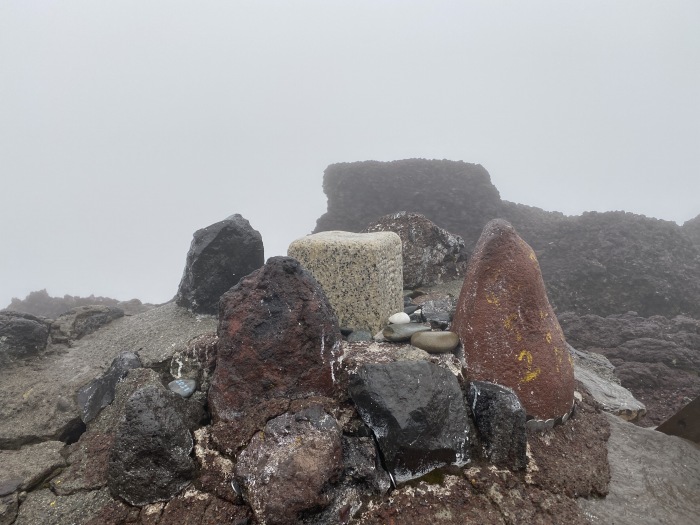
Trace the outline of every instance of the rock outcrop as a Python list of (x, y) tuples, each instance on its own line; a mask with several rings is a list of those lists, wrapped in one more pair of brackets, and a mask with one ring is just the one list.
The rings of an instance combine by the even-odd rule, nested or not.
[(463, 345), (467, 365), (465, 374), (468, 379), (496, 383), (513, 389), (530, 417), (540, 421), (566, 419), (572, 408), (574, 387), (573, 364), (561, 329), (548, 300), (536, 256), (532, 250), (506, 221), (496, 220), (487, 223), (471, 258), (457, 306), (452, 329), (459, 335)]
[(335, 359), (339, 357), (341, 336), (336, 317), (320, 285), (295, 259), (288, 257), (273, 257), (260, 269), (245, 278), (221, 298), (218, 333), (219, 343), (216, 368), (213, 375), (209, 395), (209, 403), (214, 419), (234, 421), (246, 410), (255, 410), (255, 406), (265, 400), (304, 397), (312, 394), (332, 396)]
[(118, 307), (102, 305), (94, 305), (90, 306), (83, 306), (77, 307), (61, 315), (52, 323), (51, 330), (51, 338), (53, 343), (61, 343), (70, 345), (74, 341), (83, 337), (95, 331), (116, 319), (124, 316), (124, 311)]
[(53, 297), (49, 295), (46, 289), (36, 291), (31, 292), (23, 299), (13, 298), (7, 309), (50, 319), (55, 319), (67, 312), (78, 307), (95, 305), (115, 307), (123, 310), (126, 315), (133, 315), (147, 311), (156, 306), (149, 303), (143, 303), (137, 299), (122, 301), (111, 298), (93, 295), (85, 297), (66, 295), (62, 297)]
[(604, 317), (593, 315), (578, 316), (571, 311), (559, 315), (559, 320), (569, 342), (577, 349), (601, 354), (607, 357), (615, 368), (615, 374), (622, 386), (630, 390), (646, 407), (646, 417), (638, 421), (642, 425), (658, 425), (700, 393), (700, 321), (681, 316), (670, 319), (661, 316), (643, 317), (632, 312)]
[(246, 276), (263, 265), (264, 259), (264, 251), (262, 238), (259, 232), (251, 227), (250, 223), (239, 214), (235, 214), (219, 222), (206, 227), (195, 232), (190, 249), (187, 255), (186, 264), (176, 297), (177, 304), (198, 313), (217, 314), (219, 297)]
[(468, 258), (463, 239), (438, 226), (424, 216), (419, 214), (402, 211), (394, 214), (381, 217), (369, 225), (363, 232), (372, 232), (391, 231), (397, 233), (401, 239), (403, 259), (403, 288), (408, 289), (414, 289), (423, 286), (429, 286), (456, 279), (463, 278)]
[(5, 367), (17, 360), (35, 356), (42, 352), (47, 346), (50, 326), (48, 320), (31, 315), (3, 309), (0, 313), (0, 367)]
[(682, 228), (675, 223), (622, 212), (590, 213), (569, 217), (562, 214), (502, 200), (487, 171), (479, 165), (441, 160), (412, 159), (390, 162), (372, 161), (329, 165), (324, 174), (323, 187), (328, 199), (328, 211), (318, 219), (315, 231), (336, 230), (361, 231), (378, 218), (405, 210), (421, 214), (440, 227), (463, 238), (467, 252), (471, 252), (484, 226), (492, 219), (501, 218), (509, 221), (536, 252), (552, 305), (560, 312), (571, 310), (581, 314), (607, 315), (633, 310), (645, 316), (662, 315), (669, 317), (682, 314), (700, 318), (700, 265), (699, 218), (688, 221)]

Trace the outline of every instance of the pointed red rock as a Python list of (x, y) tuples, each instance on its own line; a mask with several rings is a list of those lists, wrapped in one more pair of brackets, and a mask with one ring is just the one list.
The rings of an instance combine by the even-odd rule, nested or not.
[(555, 419), (569, 413), (573, 403), (574, 383), (573, 366), (563, 333), (548, 299), (538, 262), (534, 252), (507, 221), (496, 219), (486, 225), (471, 257), (453, 321), (453, 328), (463, 342), (467, 366), (465, 370), (467, 379), (493, 382), (510, 387), (517, 393), (529, 416), (539, 419)]

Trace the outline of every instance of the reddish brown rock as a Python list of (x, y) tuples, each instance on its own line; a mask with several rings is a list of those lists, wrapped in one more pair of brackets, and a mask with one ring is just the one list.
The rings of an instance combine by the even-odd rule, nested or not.
[(341, 336), (337, 319), (320, 285), (295, 259), (288, 257), (273, 257), (260, 269), (251, 274), (222, 296), (219, 307), (219, 345), (216, 365), (209, 393), (209, 401), (214, 421), (226, 420), (231, 421), (238, 420), (245, 411), (263, 401), (278, 398), (299, 398), (314, 395), (332, 396), (335, 358), (339, 356)]
[(465, 373), (470, 380), (488, 381), (508, 386), (516, 392), (529, 416), (539, 419), (555, 419), (569, 413), (573, 402), (574, 383), (573, 366), (563, 333), (547, 297), (538, 262), (534, 252), (518, 235), (508, 221), (494, 220), (486, 225), (470, 261), (453, 322), (453, 330), (458, 333), (464, 346), (467, 365)]

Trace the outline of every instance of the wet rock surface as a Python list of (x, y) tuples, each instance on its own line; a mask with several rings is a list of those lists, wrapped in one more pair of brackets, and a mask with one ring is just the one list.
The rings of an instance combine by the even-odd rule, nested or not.
[(246, 410), (265, 400), (276, 398), (296, 398), (311, 395), (333, 395), (334, 360), (339, 356), (341, 336), (337, 319), (318, 282), (294, 259), (287, 257), (273, 257), (258, 271), (247, 277), (222, 297), (218, 334), (219, 340), (217, 363), (209, 393), (209, 403), (215, 420), (235, 420)]
[[(696, 523), (700, 504), (700, 448), (685, 440), (629, 424), (612, 415), (607, 415), (611, 431), (608, 448), (611, 476), (609, 491), (605, 499), (579, 499), (579, 505), (591, 522), (647, 525), (662, 523), (685, 524), (690, 525)], [(619, 513), (624, 508), (624, 514)]]
[(218, 313), (218, 303), (221, 296), (244, 277), (262, 266), (264, 261), (264, 251), (262, 238), (259, 232), (251, 227), (250, 223), (239, 214), (235, 214), (221, 221), (194, 232), (192, 243), (187, 256), (185, 268), (176, 297), (177, 304), (198, 313), (214, 314)]
[(573, 402), (574, 379), (572, 361), (561, 329), (548, 300), (536, 256), (532, 250), (506, 221), (494, 220), (485, 227), (470, 262), (458, 303), (452, 327), (462, 342), (467, 364), (466, 375), (469, 380), (488, 381), (506, 386), (514, 390), (529, 415), (538, 420), (556, 420), (570, 413)]
[(469, 459), (469, 435), (470, 427), (462, 392), (455, 376), (447, 370), (425, 361), (399, 361), (394, 363), (362, 365), (350, 378), (349, 392), (363, 421), (372, 429), (382, 453), (385, 465), (398, 483), (422, 476), (436, 468), (451, 464), (464, 465)]
[(168, 500), (173, 497), (190, 483), (194, 474), (194, 463), (190, 457), (193, 446), (193, 439), (187, 424), (177, 406), (177, 395), (154, 385), (147, 385), (136, 390), (126, 402), (124, 417), (119, 423), (110, 452), (107, 481), (111, 493), (134, 505), (141, 505)]
[(131, 369), (138, 368), (142, 366), (140, 359), (137, 355), (131, 352), (121, 352), (112, 362), (108, 370), (100, 376), (80, 389), (77, 394), (77, 401), (80, 411), (81, 418), (85, 424), (96, 417), (99, 411), (111, 403), (114, 399), (115, 392), (117, 383), (122, 380)]
[(527, 463), (526, 449), (527, 445), (526, 426), (526, 413), (515, 393), (511, 389), (492, 383), (477, 381), (470, 382), (467, 398), (482, 447), (484, 456), (489, 462), (515, 470), (524, 469)]
[(13, 367), (11, 374), (4, 374), (0, 383), (0, 448), (18, 448), (26, 444), (49, 440), (74, 441), (84, 429), (76, 399), (78, 390), (103, 373), (118, 354), (127, 349), (138, 352), (144, 366), (158, 366), (170, 360), (174, 353), (186, 349), (188, 342), (195, 337), (215, 330), (216, 319), (206, 316), (196, 316), (172, 303), (136, 315), (123, 317), (77, 341), (69, 349), (64, 345), (49, 345), (46, 352), (37, 357)]
[(463, 239), (438, 226), (421, 214), (403, 211), (381, 217), (365, 228), (364, 232), (392, 231), (398, 234), (401, 239), (403, 256), (403, 278), (404, 288), (411, 289), (421, 286), (428, 286), (451, 280), (457, 279), (464, 276), (468, 257)]
[(248, 446), (238, 457), (236, 468), (236, 476), (245, 490), (245, 496), (259, 522), (271, 524), (299, 524), (299, 516), (302, 512), (325, 507), (331, 502), (323, 492), (329, 483), (337, 480), (342, 467), (342, 453), (341, 432), (335, 420), (317, 404), (296, 413), (287, 413), (271, 420), (265, 426), (264, 431), (256, 434)]

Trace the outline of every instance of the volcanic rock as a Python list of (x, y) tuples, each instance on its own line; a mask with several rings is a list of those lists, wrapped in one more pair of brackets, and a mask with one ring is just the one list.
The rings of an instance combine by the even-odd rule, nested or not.
[(323, 411), (321, 406), (315, 405), (296, 413), (287, 413), (271, 420), (265, 426), (264, 432), (256, 433), (246, 449), (238, 455), (236, 467), (236, 476), (244, 488), (246, 497), (259, 523), (292, 525), (299, 522), (299, 513), (325, 507), (330, 502), (324, 490), (328, 484), (336, 480), (342, 468), (342, 454), (341, 432), (335, 420)]
[(422, 286), (428, 286), (451, 280), (462, 278), (466, 269), (468, 256), (465, 250), (464, 240), (457, 235), (452, 234), (438, 226), (421, 214), (403, 211), (382, 217), (368, 226), (363, 232), (393, 231), (401, 237), (403, 257), (403, 276), (404, 288), (413, 289)]
[(28, 314), (3, 309), (0, 313), (0, 367), (5, 367), (18, 359), (23, 359), (37, 355), (46, 348), (49, 334), (49, 324), (47, 320)]
[(400, 361), (392, 363), (367, 364), (360, 367), (357, 374), (350, 376), (349, 392), (361, 417), (374, 433), (380, 448), (386, 466), (397, 483), (420, 477), (439, 467), (452, 464), (460, 466), (469, 461), (469, 422), (463, 396), (456, 377), (448, 371), (434, 364), (424, 361)]
[(506, 221), (493, 220), (485, 228), (470, 261), (453, 323), (453, 330), (459, 335), (463, 345), (467, 363), (466, 375), (468, 379), (497, 383), (513, 389), (530, 417), (541, 420), (554, 420), (569, 414), (573, 403), (574, 380), (572, 363), (563, 334), (548, 300), (535, 254)]
[(526, 424), (526, 414), (516, 394), (511, 389), (493, 383), (478, 381), (474, 381), (470, 383), (467, 397), (482, 446), (484, 455), (491, 463), (514, 470), (522, 470), (527, 464), (526, 450), (527, 446)]
[(112, 501), (107, 490), (82, 492), (67, 496), (57, 496), (49, 489), (42, 489), (28, 493), (26, 499), (20, 506), (18, 515), (14, 525), (35, 525), (40, 524), (63, 525), (74, 525), (84, 523), (97, 514)]
[(65, 465), (65, 461), (60, 454), (65, 445), (61, 442), (52, 441), (26, 446), (19, 450), (0, 450), (0, 464), (2, 468), (0, 472), (0, 497), (16, 491), (26, 491), (33, 488), (47, 479), (57, 470)]
[(142, 505), (170, 499), (189, 484), (194, 474), (194, 464), (190, 456), (193, 446), (192, 436), (176, 405), (177, 394), (169, 392), (161, 386), (147, 385), (135, 391), (126, 403), (124, 419), (120, 422), (110, 454), (108, 472), (108, 486), (113, 495), (120, 497), (132, 505)]
[(185, 268), (176, 297), (177, 304), (198, 313), (217, 314), (219, 298), (242, 278), (262, 266), (264, 259), (264, 251), (262, 238), (259, 232), (251, 227), (248, 221), (239, 214), (235, 214), (217, 223), (196, 231), (187, 258)]
[(81, 418), (85, 424), (96, 417), (100, 410), (110, 404), (113, 400), (117, 383), (122, 380), (131, 369), (138, 368), (142, 366), (139, 356), (131, 352), (124, 352), (120, 353), (113, 361), (108, 370), (78, 391), (77, 398), (77, 402), (81, 412)]
[(697, 397), (668, 419), (658, 426), (656, 430), (665, 434), (678, 436), (693, 442), (700, 444), (700, 397)]
[(220, 419), (233, 420), (262, 401), (275, 398), (295, 398), (315, 394), (332, 396), (335, 360), (340, 354), (341, 336), (337, 319), (321, 287), (311, 274), (294, 259), (286, 257), (273, 257), (259, 270), (248, 276), (222, 297), (220, 308), (218, 357), (209, 392), (209, 402), (215, 422)]
[(70, 345), (72, 341), (79, 339), (95, 331), (114, 320), (124, 316), (124, 311), (114, 306), (98, 305), (77, 307), (61, 315), (52, 323), (51, 330), (51, 338), (53, 343), (58, 343)]

